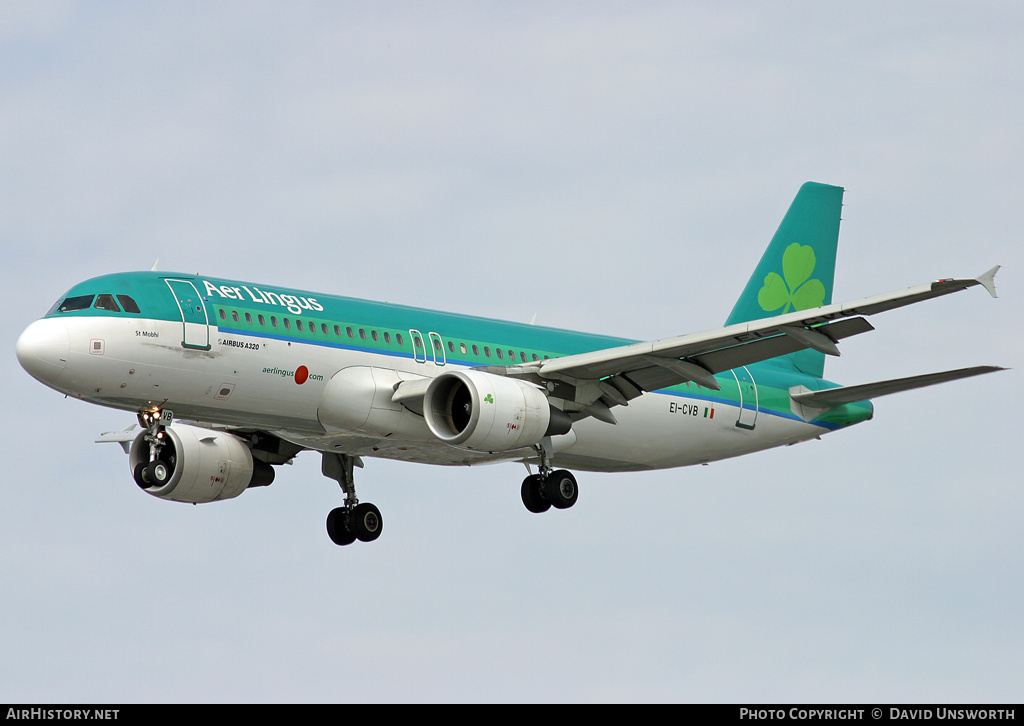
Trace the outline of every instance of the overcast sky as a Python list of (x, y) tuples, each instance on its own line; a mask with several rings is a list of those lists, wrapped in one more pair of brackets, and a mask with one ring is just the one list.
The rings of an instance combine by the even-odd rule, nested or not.
[[(7, 313), (0, 322), (3, 405), (0, 421), (0, 702), (266, 701), (1002, 701), (1019, 702), (1024, 674), (1024, 511), (1020, 447), (1024, 81), (1024, 8), (1018, 2), (579, 2), (0, 2), (0, 267)], [(342, 495), (310, 452), (279, 472), (274, 486), (195, 508), (140, 493), (119, 448), (92, 440), (132, 422), (132, 415), (65, 399), (22, 372), (13, 353), (18, 334), (74, 283), (107, 272), (159, 268), (445, 309), (647, 340), (721, 325), (800, 184), (810, 179), (847, 188), (834, 297), (850, 299), (1001, 266), (998, 301), (979, 288), (874, 318), (875, 332), (848, 340), (825, 374), (844, 385), (985, 363), (1015, 370), (880, 399), (874, 420), (814, 442), (699, 468), (617, 475), (580, 473), (581, 495), (574, 509), (531, 516), (519, 501), (522, 465), (450, 469), (372, 460), (358, 474), (359, 496), (381, 507), (385, 531), (377, 542), (338, 549), (327, 537), (323, 520)]]

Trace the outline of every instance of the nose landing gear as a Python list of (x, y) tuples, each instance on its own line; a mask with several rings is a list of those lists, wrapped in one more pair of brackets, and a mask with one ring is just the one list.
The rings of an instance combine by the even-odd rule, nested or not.
[(157, 410), (155, 411), (143, 411), (138, 414), (138, 421), (146, 431), (144, 440), (148, 447), (148, 458), (137, 464), (133, 473), (136, 482), (142, 489), (161, 488), (170, 481), (174, 472), (176, 453), (164, 430), (173, 420), (173, 413), (169, 410)]

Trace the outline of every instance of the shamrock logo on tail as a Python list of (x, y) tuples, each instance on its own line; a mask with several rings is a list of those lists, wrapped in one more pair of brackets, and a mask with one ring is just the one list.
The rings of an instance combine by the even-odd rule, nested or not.
[(826, 294), (825, 287), (819, 279), (810, 279), (816, 264), (816, 257), (812, 247), (793, 243), (786, 248), (783, 255), (782, 265), (783, 277), (774, 272), (768, 274), (758, 295), (758, 303), (764, 311), (773, 312), (782, 309), (779, 314), (807, 309), (823, 305)]

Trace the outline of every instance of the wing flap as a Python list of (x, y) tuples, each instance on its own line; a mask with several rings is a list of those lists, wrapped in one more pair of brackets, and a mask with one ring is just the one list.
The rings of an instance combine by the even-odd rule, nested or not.
[[(767, 359), (806, 348), (828, 349), (827, 343), (817, 336), (817, 332), (828, 333), (833, 341), (839, 339), (833, 323), (846, 319), (871, 315), (960, 291), (976, 285), (982, 285), (993, 294), (996, 267), (978, 278), (964, 279), (945, 279), (908, 289), (732, 325), (706, 332), (680, 336), (545, 360), (534, 370), (543, 378), (601, 379), (649, 367), (649, 357), (697, 361), (713, 372)], [(753, 346), (749, 354), (729, 350)], [(864, 322), (858, 333), (872, 329), (870, 325), (863, 327)], [(710, 363), (718, 356), (721, 362)]]
[[(720, 387), (712, 374), (788, 354), (807, 347), (797, 338), (783, 334), (745, 344), (739, 344), (682, 360), (657, 356), (645, 356), (638, 359), (634, 367), (625, 362), (623, 372), (605, 379), (604, 383), (613, 383), (621, 390), (625, 387), (618, 384), (621, 379), (637, 393), (623, 392), (629, 400), (646, 391), (652, 391), (689, 381), (717, 391)], [(825, 325), (815, 329), (822, 337), (834, 342), (853, 335), (873, 330), (873, 326), (863, 318), (855, 318)]]
[[(724, 371), (798, 351), (810, 347), (801, 336), (790, 335), (787, 329), (783, 334), (768, 338), (762, 338), (746, 344), (733, 346), (697, 356), (698, 360), (706, 367), (714, 372)], [(832, 342), (832, 346), (839, 340), (873, 330), (873, 326), (864, 318), (856, 317), (802, 331), (816, 334)]]

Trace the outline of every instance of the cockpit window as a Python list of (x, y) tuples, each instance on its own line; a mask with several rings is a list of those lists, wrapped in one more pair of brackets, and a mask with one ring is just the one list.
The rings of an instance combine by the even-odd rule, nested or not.
[(120, 302), (125, 312), (130, 313), (141, 313), (141, 311), (134, 299), (126, 295), (117, 295), (117, 298)]
[(120, 308), (112, 295), (108, 294), (102, 294), (97, 296), (94, 308), (116, 312), (121, 312)]
[(86, 309), (90, 307), (94, 298), (93, 294), (92, 295), (76, 296), (67, 298), (57, 307), (57, 312), (68, 312)]

